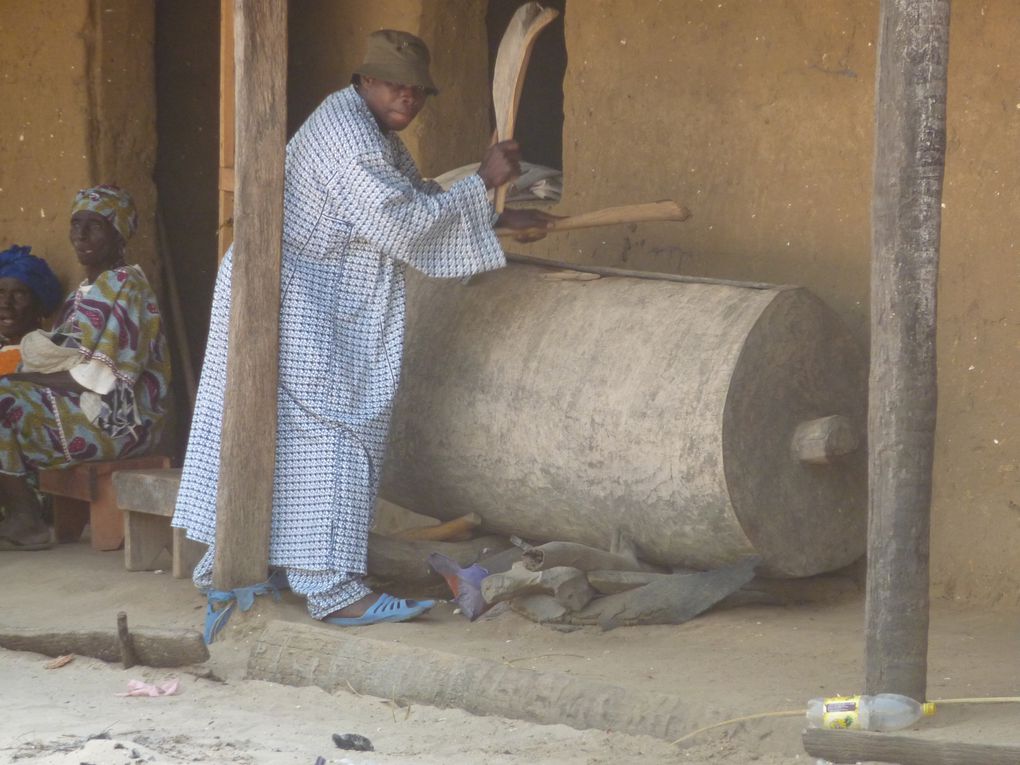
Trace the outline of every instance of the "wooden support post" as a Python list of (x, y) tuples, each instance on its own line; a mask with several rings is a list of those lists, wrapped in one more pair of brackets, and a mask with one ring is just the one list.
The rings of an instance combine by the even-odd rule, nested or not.
[(922, 701), (925, 697), (929, 611), (929, 541), (931, 486), (936, 410), (936, 297), (946, 130), (946, 85), (950, 0), (882, 0), (877, 68), (874, 182), (872, 221), (871, 368), (869, 394), (869, 522), (865, 660), (867, 693), (898, 692)]
[(217, 237), (218, 243), (218, 258), (222, 259), (234, 238), (235, 144), (235, 91), (234, 0), (220, 0), (220, 65), (219, 140), (218, 217)]
[(278, 334), (286, 110), (287, 3), (281, 0), (236, 0), (234, 8), (237, 149), (235, 212), (235, 248), (232, 277), (231, 310), (218, 494), (214, 587), (223, 590), (259, 583), (267, 577), (275, 456), (278, 365)]

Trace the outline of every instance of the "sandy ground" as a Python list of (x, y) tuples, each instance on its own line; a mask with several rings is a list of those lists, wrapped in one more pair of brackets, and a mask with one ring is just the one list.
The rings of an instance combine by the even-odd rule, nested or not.
[[(176, 673), (142, 668), (128, 671), (82, 656), (60, 669), (46, 670), (44, 656), (0, 650), (0, 761), (37, 765), (206, 762), (223, 763), (313, 764), (319, 755), (334, 763), (634, 763), (808, 763), (799, 742), (801, 719), (766, 719), (724, 727), (698, 735), (679, 748), (654, 739), (471, 715), (458, 710), (411, 705), (349, 693), (280, 686), (243, 678), (247, 652), (263, 618), (306, 620), (301, 602), (288, 595), (281, 604), (261, 607), (259, 617), (234, 621), (226, 640), (214, 644), (210, 666), (224, 683), (181, 672), (181, 694), (163, 698), (118, 698), (131, 678), (158, 682)], [(361, 628), (356, 634), (513, 663), (514, 667), (556, 671), (642, 689), (675, 693), (696, 703), (700, 711), (690, 728), (757, 712), (802, 708), (807, 697), (858, 691), (861, 677), (863, 600), (855, 597), (834, 604), (796, 608), (751, 608), (708, 614), (678, 627), (622, 628), (605, 634), (592, 627), (564, 633), (536, 625), (508, 612), (470, 624), (445, 604), (417, 623)], [(94, 553), (84, 544), (38, 553), (0, 554), (0, 627), (46, 627), (58, 629), (112, 627), (117, 610), (127, 610), (132, 625), (199, 627), (203, 603), (190, 584), (161, 573), (124, 572), (119, 553)], [(1018, 613), (978, 611), (943, 601), (934, 603), (930, 659), (930, 698), (1016, 695), (1020, 683)], [(924, 724), (935, 737), (1020, 743), (1016, 707), (949, 707)], [(341, 752), (330, 742), (332, 733), (360, 733), (373, 741), (374, 753)]]

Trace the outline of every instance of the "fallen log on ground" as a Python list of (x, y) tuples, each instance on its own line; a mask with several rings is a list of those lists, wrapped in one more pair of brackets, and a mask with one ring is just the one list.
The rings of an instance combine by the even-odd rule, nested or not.
[(487, 603), (493, 604), (521, 596), (540, 594), (549, 594), (568, 611), (579, 611), (591, 601), (595, 594), (584, 573), (578, 569), (566, 567), (556, 567), (535, 572), (526, 569), (520, 564), (516, 564), (508, 572), (492, 574), (481, 581), (481, 592)]
[[(41, 629), (22, 629), (0, 628), (0, 647), (10, 650), (33, 652), (49, 656), (60, 656), (70, 654), (93, 657), (109, 662), (122, 662), (122, 643), (117, 629), (99, 630), (75, 630), (61, 631)], [(130, 631), (130, 642), (134, 661), (138, 664), (153, 667), (175, 667), (199, 664), (209, 659), (209, 653), (200, 633), (195, 630), (139, 628)]]
[(627, 688), (557, 672), (536, 672), (501, 661), (429, 650), (371, 638), (317, 624), (271, 621), (255, 641), (247, 665), (247, 678), (301, 686), (316, 685), (330, 692), (341, 690), (438, 707), (456, 707), (478, 715), (500, 715), (545, 724), (564, 724), (576, 728), (591, 728), (654, 736), (671, 741), (709, 722), (735, 716), (735, 710), (722, 709), (705, 699), (688, 700), (676, 695)]

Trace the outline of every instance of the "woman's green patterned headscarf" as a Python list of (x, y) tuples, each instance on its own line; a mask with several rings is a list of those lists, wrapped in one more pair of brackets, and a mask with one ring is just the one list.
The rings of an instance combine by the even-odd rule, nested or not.
[(105, 217), (121, 235), (126, 242), (136, 230), (138, 221), (136, 209), (132, 198), (128, 192), (115, 186), (106, 184), (80, 190), (75, 197), (70, 214), (83, 210), (93, 211)]

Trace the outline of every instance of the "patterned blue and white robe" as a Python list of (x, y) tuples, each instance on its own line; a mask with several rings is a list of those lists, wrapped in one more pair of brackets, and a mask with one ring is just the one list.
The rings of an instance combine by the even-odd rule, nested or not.
[[(493, 211), (480, 176), (473, 175), (443, 192), (438, 185), (424, 181), (398, 135), (382, 132), (357, 91), (352, 86), (328, 96), (294, 136), (287, 146), (281, 286), (280, 347), (277, 442), (270, 564), (287, 567), (295, 591), (323, 589), (323, 584), (300, 586), (301, 572), (331, 572), (334, 583), (366, 572), (367, 541), (401, 365), (405, 306), (404, 270), (408, 265), (434, 277), (461, 277), (505, 266), (505, 258), (492, 228)], [(173, 525), (185, 529), (188, 537), (211, 546), (215, 538), (215, 515), (226, 360), (232, 253), (227, 253), (217, 278), (207, 347)], [(309, 595), (311, 615), (322, 616), (337, 602), (314, 603)], [(207, 556), (202, 574), (207, 578), (212, 556)]]

